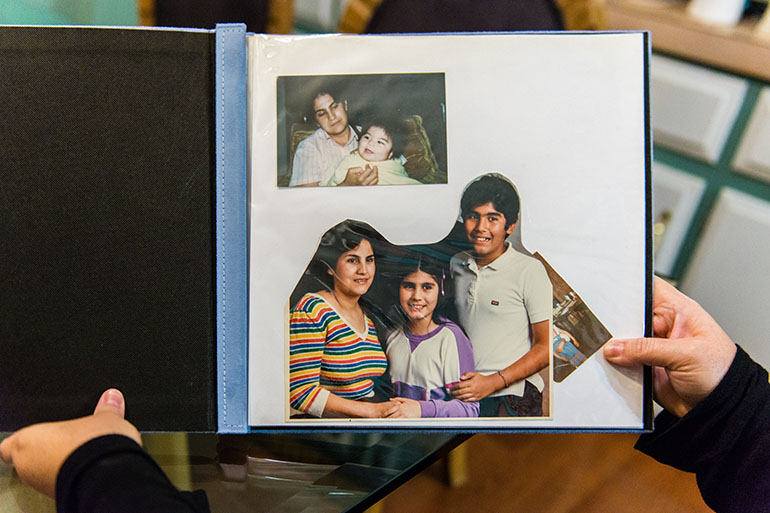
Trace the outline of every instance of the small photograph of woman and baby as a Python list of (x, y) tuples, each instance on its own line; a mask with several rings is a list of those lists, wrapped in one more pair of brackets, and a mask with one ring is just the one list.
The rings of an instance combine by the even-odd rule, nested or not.
[(435, 244), (402, 246), (392, 244), (366, 223), (347, 219), (323, 234), (315, 254), (292, 293), (289, 323), (289, 418), (294, 419), (355, 417), (376, 418), (550, 417), (552, 288), (545, 266), (536, 258), (517, 250), (507, 240), (519, 221), (520, 196), (511, 182), (500, 174), (486, 174), (472, 181), (463, 192), (459, 219), (447, 237)]
[(304, 76), (282, 76), (277, 79), (277, 182), (279, 187), (358, 185), (411, 185), (447, 183), (446, 118), (444, 73), (419, 73), (415, 74), (380, 74)]

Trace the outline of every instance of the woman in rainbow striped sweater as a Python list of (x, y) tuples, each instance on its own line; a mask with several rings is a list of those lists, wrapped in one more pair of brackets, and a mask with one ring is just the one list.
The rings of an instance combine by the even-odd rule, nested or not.
[(387, 367), (386, 357), (378, 340), (374, 325), (362, 307), (360, 299), (370, 288), (375, 274), (375, 257), (371, 242), (379, 238), (377, 233), (366, 224), (353, 221), (344, 221), (325, 233), (309, 269), (310, 273), (323, 279), (328, 289), (304, 295), (292, 310), (290, 318), (289, 392), (290, 404), (294, 410), (317, 417), (382, 417), (389, 406), (386, 398), (376, 399), (373, 380), (383, 374)]

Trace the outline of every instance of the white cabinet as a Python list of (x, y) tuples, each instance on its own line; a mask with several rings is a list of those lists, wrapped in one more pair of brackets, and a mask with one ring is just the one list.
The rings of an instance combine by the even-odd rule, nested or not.
[(764, 88), (761, 93), (741, 140), (733, 165), (736, 170), (766, 181), (770, 183), (770, 88)]
[(745, 80), (694, 65), (659, 56), (654, 54), (651, 59), (651, 99), (652, 123), (655, 143), (660, 144), (694, 157), (713, 163), (718, 160), (743, 101), (748, 86)]
[(730, 189), (723, 189), (720, 194), (681, 286), (683, 291), (701, 303), (714, 317), (733, 339), (737, 343), (743, 346), (754, 358), (765, 366), (770, 368), (770, 202)]

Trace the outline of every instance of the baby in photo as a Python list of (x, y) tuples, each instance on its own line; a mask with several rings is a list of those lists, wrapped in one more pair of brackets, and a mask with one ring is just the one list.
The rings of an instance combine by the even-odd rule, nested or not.
[(365, 125), (359, 140), (358, 148), (345, 157), (337, 167), (333, 174), (321, 182), (321, 186), (336, 186), (344, 181), (349, 170), (362, 170), (368, 167), (375, 170), (378, 175), (378, 185), (417, 184), (422, 184), (417, 180), (409, 177), (405, 170), (401, 155), (406, 145), (407, 131), (405, 124), (399, 120), (381, 117), (374, 119)]

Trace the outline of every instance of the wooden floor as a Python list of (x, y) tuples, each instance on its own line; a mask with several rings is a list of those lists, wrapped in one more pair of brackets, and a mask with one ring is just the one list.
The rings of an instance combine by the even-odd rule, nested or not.
[(464, 444), (467, 481), (464, 485), (451, 488), (446, 485), (446, 464), (440, 461), (411, 480), (387, 497), (371, 510), (383, 513), (482, 512), (579, 513), (587, 512), (692, 513), (711, 512), (701, 498), (693, 475), (662, 465), (633, 449), (637, 434), (522, 434), (518, 435), (476, 435)]

